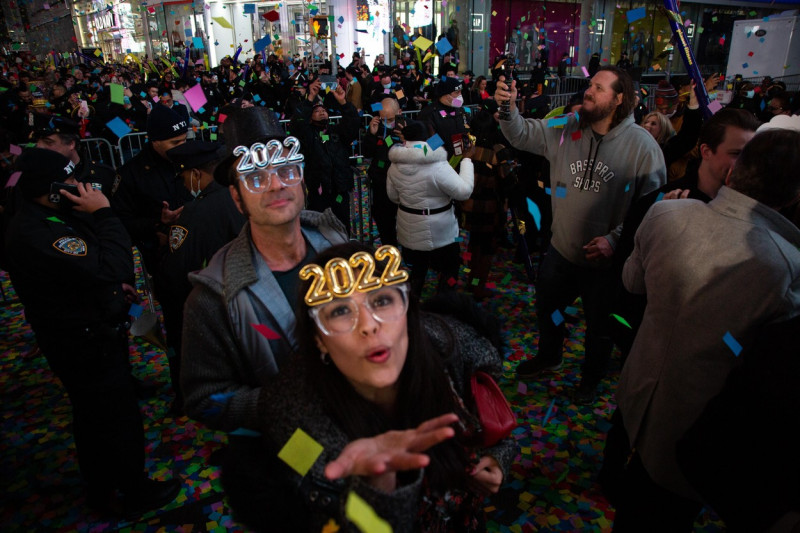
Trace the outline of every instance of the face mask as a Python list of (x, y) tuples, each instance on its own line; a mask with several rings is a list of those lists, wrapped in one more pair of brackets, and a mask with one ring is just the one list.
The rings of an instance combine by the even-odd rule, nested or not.
[(191, 188), (190, 192), (193, 197), (195, 199), (200, 195), (201, 191), (199, 188), (199, 178), (198, 181), (198, 190), (195, 191), (194, 186), (194, 175), (192, 174), (190, 178), (190, 182)]
[(464, 103), (463, 98), (460, 94), (458, 97), (454, 98), (453, 99), (451, 103), (452, 108), (453, 107), (458, 108), (462, 107), (463, 103)]
[(750, 99), (754, 98), (755, 92), (754, 90), (751, 90), (746, 92), (746, 98)]
[(384, 89), (391, 89), (392, 85), (391, 83), (387, 84), (384, 84), (382, 85)]

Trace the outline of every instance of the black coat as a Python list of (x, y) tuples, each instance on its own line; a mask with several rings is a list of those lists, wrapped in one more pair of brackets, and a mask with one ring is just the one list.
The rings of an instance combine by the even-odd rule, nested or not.
[(166, 234), (169, 230), (161, 222), (162, 202), (167, 201), (171, 210), (179, 208), (192, 198), (177, 175), (171, 163), (158, 155), (148, 142), (141, 152), (119, 169), (119, 186), (112, 199), (112, 207), (125, 226), (133, 242), (143, 255), (148, 269), (153, 269), (156, 265), (159, 244), (157, 232)]
[(439, 135), (443, 141), (448, 154), (448, 158), (453, 158), (454, 152), (452, 137), (457, 134), (463, 134), (468, 131), (467, 120), (463, 108), (456, 108), (445, 105), (438, 101), (436, 101), (423, 109), (418, 116), (418, 120), (431, 123), (433, 125), (435, 133)]
[(308, 191), (310, 200), (317, 196), (336, 198), (337, 194), (348, 193), (353, 189), (353, 172), (349, 158), (352, 153), (352, 144), (358, 137), (359, 119), (356, 109), (352, 104), (346, 103), (341, 107), (341, 118), (339, 124), (332, 124), (322, 127), (311, 123), (312, 105), (304, 98), (290, 124), (290, 133), (301, 141), (301, 152), (305, 157), (304, 178)]
[(101, 208), (91, 215), (77, 212), (63, 212), (28, 201), (24, 202), (10, 223), (7, 235), (8, 267), (12, 282), (25, 308), (26, 318), (37, 332), (52, 330), (78, 332), (89, 326), (116, 325), (126, 320), (129, 306), (125, 301), (121, 284), (134, 282), (134, 266), (130, 240), (121, 222), (110, 208)]

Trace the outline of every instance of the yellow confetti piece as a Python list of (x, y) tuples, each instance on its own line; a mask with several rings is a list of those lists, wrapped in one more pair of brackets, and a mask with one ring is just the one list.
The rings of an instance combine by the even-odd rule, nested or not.
[(323, 447), (307, 434), (302, 429), (298, 428), (280, 451), (277, 456), (302, 476), (305, 476), (312, 466), (323, 450)]
[(423, 51), (428, 49), (433, 43), (432, 41), (424, 37), (420, 36), (414, 40), (414, 46), (418, 48)]
[(223, 17), (212, 17), (212, 18), (216, 23), (225, 28), (229, 29), (233, 29), (233, 27), (229, 22), (228, 20)]
[(390, 525), (378, 515), (371, 506), (354, 492), (350, 491), (345, 506), (346, 517), (358, 527), (363, 533), (392, 533), (392, 529)]

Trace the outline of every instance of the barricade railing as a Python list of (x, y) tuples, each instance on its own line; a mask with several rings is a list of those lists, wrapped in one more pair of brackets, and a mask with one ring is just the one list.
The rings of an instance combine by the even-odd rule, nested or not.
[(119, 138), (118, 145), (119, 163), (121, 167), (123, 165), (141, 151), (144, 147), (147, 141), (147, 132), (136, 132), (127, 134)]
[(108, 165), (116, 169), (117, 165), (115, 149), (107, 139), (103, 138), (94, 138), (81, 139), (81, 145), (87, 150), (90, 159), (106, 165)]

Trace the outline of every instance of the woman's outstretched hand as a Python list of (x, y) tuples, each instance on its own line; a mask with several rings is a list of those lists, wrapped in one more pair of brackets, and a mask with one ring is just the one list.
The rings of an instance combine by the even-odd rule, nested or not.
[(396, 487), (396, 472), (423, 468), (429, 464), (430, 458), (422, 452), (454, 436), (455, 432), (450, 425), (458, 421), (457, 415), (451, 413), (426, 421), (414, 429), (399, 431), (391, 431), (369, 438), (358, 439), (348, 444), (337, 458), (326, 466), (325, 474), (328, 479), (334, 480), (355, 475), (366, 477), (371, 485), (385, 492), (392, 492)]

